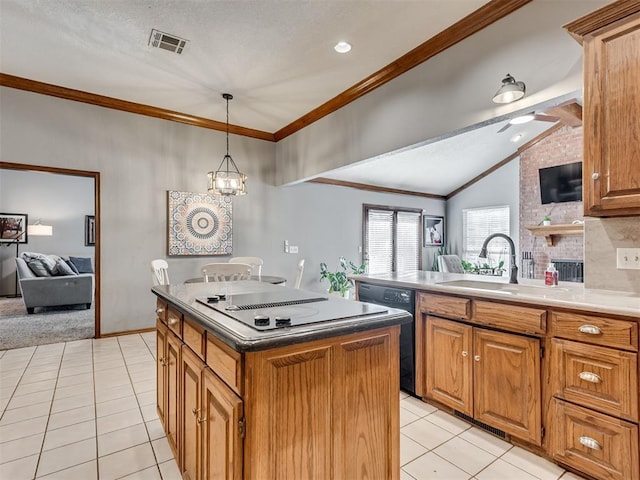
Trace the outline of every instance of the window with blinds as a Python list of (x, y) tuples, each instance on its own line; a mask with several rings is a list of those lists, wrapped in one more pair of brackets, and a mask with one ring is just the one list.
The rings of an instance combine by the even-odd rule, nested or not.
[(405, 209), (364, 205), (364, 260), (367, 265), (367, 272), (374, 274), (385, 273), (395, 271), (400, 272), (420, 269), (421, 263), (421, 210), (413, 209)]
[[(496, 206), (484, 208), (463, 209), (463, 260), (474, 264), (478, 262), (478, 257), (484, 240), (493, 233), (502, 233), (509, 236), (510, 230), (510, 206)], [(487, 250), (487, 263), (493, 267), (497, 267), (500, 261), (504, 261), (504, 268), (509, 268), (509, 250), (508, 243), (503, 238), (495, 238), (489, 244)]]

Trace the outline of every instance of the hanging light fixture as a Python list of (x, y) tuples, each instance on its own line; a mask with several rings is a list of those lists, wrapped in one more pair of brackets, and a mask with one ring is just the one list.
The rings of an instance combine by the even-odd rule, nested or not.
[(508, 73), (502, 81), (502, 85), (493, 98), (493, 102), (503, 104), (510, 103), (520, 99), (525, 95), (526, 87), (523, 81), (517, 81)]
[(216, 171), (208, 173), (208, 191), (213, 194), (227, 196), (246, 195), (246, 182), (247, 176), (239, 172), (238, 168), (229, 153), (229, 100), (233, 99), (233, 95), (223, 92), (222, 97), (227, 101), (226, 109), (227, 113), (226, 128), (226, 155), (224, 156), (220, 165)]

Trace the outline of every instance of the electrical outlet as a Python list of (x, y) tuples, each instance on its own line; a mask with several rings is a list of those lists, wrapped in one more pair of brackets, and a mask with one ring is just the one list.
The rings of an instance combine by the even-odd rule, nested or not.
[(616, 248), (617, 258), (617, 269), (627, 269), (640, 270), (640, 248)]
[(285, 253), (289, 253), (290, 249), (288, 240), (284, 240), (284, 251)]
[(298, 246), (289, 246), (289, 253), (293, 254), (297, 254), (298, 252)]

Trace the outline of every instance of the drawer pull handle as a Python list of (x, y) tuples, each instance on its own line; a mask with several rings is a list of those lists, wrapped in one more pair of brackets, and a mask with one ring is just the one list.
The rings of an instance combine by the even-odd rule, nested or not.
[(602, 380), (600, 376), (594, 373), (590, 372), (579, 372), (578, 377), (582, 380), (593, 383), (598, 384), (596, 383), (601, 383)]
[(600, 335), (602, 332), (600, 328), (596, 326), (592, 325), (582, 325), (577, 329), (582, 333), (594, 335)]
[(178, 323), (180, 321), (176, 318), (171, 317), (168, 321), (169, 325), (174, 325)]
[(602, 447), (600, 443), (594, 439), (590, 437), (586, 436), (582, 436), (578, 438), (580, 443), (581, 444), (586, 447), (595, 450), (602, 450)]
[(154, 311), (158, 314), (160, 314), (164, 312), (164, 308), (160, 307), (159, 307)]
[(462, 351), (462, 355), (463, 357), (467, 357), (468, 356), (468, 352), (466, 351)]

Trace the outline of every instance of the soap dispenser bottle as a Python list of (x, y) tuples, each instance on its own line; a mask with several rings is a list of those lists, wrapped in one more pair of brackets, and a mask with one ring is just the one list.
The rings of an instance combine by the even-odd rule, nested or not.
[(557, 286), (558, 284), (558, 272), (555, 267), (555, 263), (549, 263), (549, 264), (546, 271), (545, 272), (545, 285), (550, 286)]

